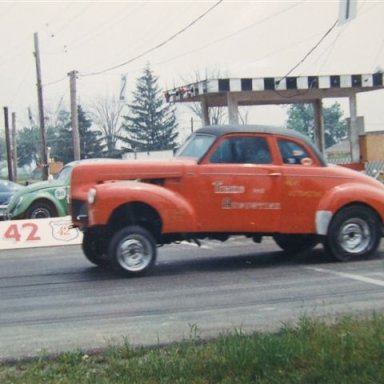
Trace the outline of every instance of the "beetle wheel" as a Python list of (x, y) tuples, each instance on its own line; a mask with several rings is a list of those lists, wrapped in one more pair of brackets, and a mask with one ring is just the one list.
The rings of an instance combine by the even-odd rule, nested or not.
[(52, 203), (41, 201), (43, 202), (36, 202), (31, 205), (27, 210), (24, 216), (28, 219), (39, 219), (46, 218), (57, 217), (57, 212), (55, 208)]

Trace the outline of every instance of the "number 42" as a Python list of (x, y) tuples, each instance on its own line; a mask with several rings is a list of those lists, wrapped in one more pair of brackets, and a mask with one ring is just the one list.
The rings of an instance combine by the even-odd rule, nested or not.
[(4, 234), (4, 239), (14, 240), (17, 242), (21, 241), (22, 236), (26, 231), (27, 233), (26, 241), (30, 241), (41, 240), (40, 236), (37, 235), (38, 227), (35, 223), (22, 223), (24, 224), (20, 225), (21, 229), (19, 229), (19, 225), (15, 224), (10, 225), (7, 229)]

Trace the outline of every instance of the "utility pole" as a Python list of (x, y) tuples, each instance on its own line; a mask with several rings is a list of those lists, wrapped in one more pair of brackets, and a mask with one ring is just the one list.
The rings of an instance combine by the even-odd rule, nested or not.
[(7, 156), (8, 174), (8, 178), (10, 181), (14, 181), (12, 169), (12, 163), (11, 148), (10, 135), (9, 126), (8, 111), (8, 107), (4, 107), (4, 116), (5, 130), (6, 148)]
[(34, 35), (34, 44), (35, 50), (34, 54), (36, 63), (37, 85), (38, 98), (39, 120), (40, 124), (41, 144), (41, 161), (42, 179), (47, 181), (48, 177), (48, 166), (47, 147), (46, 143), (45, 120), (44, 115), (43, 94), (42, 89), (41, 70), (40, 59), (39, 46), (38, 35), (36, 32)]
[(74, 70), (68, 73), (68, 75), (70, 78), (70, 93), (71, 115), (71, 120), (72, 132), (74, 152), (74, 160), (80, 160), (81, 156), (80, 155), (80, 142), (79, 129), (78, 118), (76, 84), (77, 75), (77, 71)]
[(16, 133), (16, 114), (14, 111), (11, 116), (12, 116), (12, 127), (11, 138), (12, 156), (13, 162), (12, 160), (13, 168), (13, 173), (14, 181), (18, 180), (17, 179), (17, 152)]

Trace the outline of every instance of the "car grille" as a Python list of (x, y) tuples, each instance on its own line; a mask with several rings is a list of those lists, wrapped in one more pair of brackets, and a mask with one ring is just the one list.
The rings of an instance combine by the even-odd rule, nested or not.
[[(72, 200), (71, 205), (71, 214), (72, 220), (74, 223), (79, 222), (78, 216), (79, 217), (80, 216), (84, 217), (88, 216), (88, 212), (86, 202), (82, 200)], [(82, 220), (81, 220), (82, 222), (84, 221)]]

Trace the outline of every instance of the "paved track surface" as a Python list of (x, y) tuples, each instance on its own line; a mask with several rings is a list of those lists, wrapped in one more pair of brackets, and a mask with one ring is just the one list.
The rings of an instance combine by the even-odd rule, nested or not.
[(79, 349), (85, 350), (102, 348), (110, 344), (128, 342), (134, 345), (154, 345), (195, 337), (205, 338), (240, 329), (245, 332), (275, 330), (287, 323), (294, 322), (304, 316), (317, 316), (331, 319), (344, 313), (370, 313), (384, 310), (384, 247), (382, 242), (379, 258), (367, 261), (336, 263), (327, 261), (322, 248), (317, 248), (309, 253), (289, 258), (268, 239), (259, 245), (239, 236), (227, 242), (204, 242), (200, 248), (190, 244), (171, 245), (159, 249), (159, 259), (155, 270), (149, 277), (125, 279), (93, 266), (84, 257), (79, 246), (6, 251), (0, 251), (0, 360), (35, 356), (41, 353), (54, 353)]

